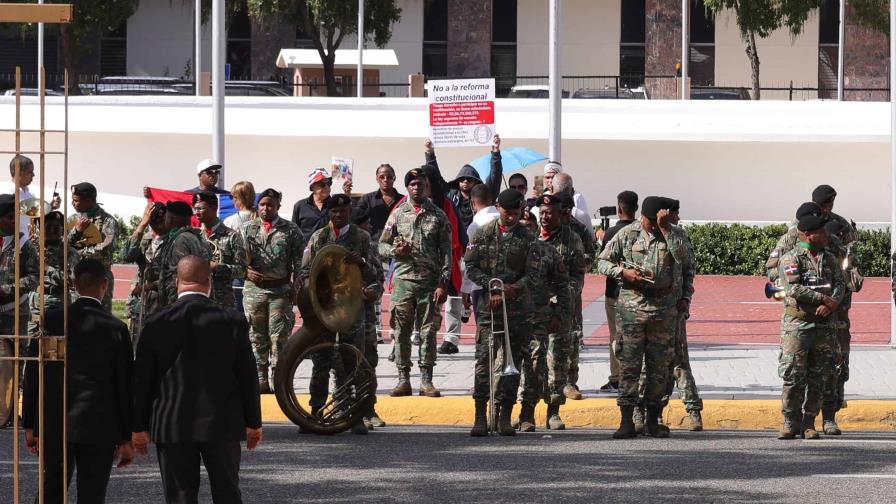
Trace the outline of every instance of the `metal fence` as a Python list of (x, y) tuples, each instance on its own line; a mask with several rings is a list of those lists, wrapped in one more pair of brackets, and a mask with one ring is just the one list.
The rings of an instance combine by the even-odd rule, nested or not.
[[(836, 100), (837, 88), (832, 88), (808, 86), (798, 86), (791, 82), (787, 85), (775, 86), (766, 86), (760, 87), (760, 100), (804, 101), (811, 100)], [(871, 87), (855, 88), (845, 87), (844, 92), (844, 99), (858, 101), (889, 101), (889, 87)], [(739, 94), (743, 99), (752, 99), (752, 87), (740, 86), (729, 86), (719, 85), (717, 86), (692, 86), (692, 95), (703, 93), (724, 92), (729, 95)]]

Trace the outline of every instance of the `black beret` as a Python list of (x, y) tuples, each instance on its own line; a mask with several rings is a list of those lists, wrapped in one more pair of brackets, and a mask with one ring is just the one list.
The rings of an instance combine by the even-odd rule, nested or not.
[(6, 216), (14, 211), (15, 200), (15, 196), (11, 194), (2, 194), (0, 197), (0, 216)]
[(219, 206), (217, 195), (209, 191), (203, 191), (198, 192), (193, 195), (192, 202), (194, 206), (201, 201), (215, 207)]
[(821, 215), (822, 213), (821, 207), (817, 203), (811, 202), (807, 202), (800, 205), (797, 210), (795, 216), (798, 221), (802, 216), (810, 215)]
[(260, 200), (267, 197), (273, 199), (280, 203), (282, 198), (282, 194), (274, 189), (269, 188), (261, 192), (258, 198), (258, 201), (262, 201)]
[(94, 185), (88, 182), (84, 182), (82, 183), (76, 184), (71, 187), (73, 195), (86, 197), (91, 198), (96, 198), (97, 194), (97, 191)]
[(405, 175), (404, 179), (404, 183), (407, 188), (411, 181), (419, 179), (426, 179), (428, 176), (428, 171), (429, 171), (427, 166), (421, 166), (423, 167), (413, 169), (408, 171)]
[(536, 201), (538, 206), (545, 205), (561, 205), (561, 199), (557, 196), (550, 194), (546, 194), (539, 197)]
[(825, 224), (825, 228), (829, 234), (838, 235), (844, 231), (848, 227), (843, 222), (835, 219), (831, 219)]
[(663, 209), (668, 209), (668, 203), (665, 198), (654, 196), (649, 196), (643, 200), (641, 207), (641, 214), (648, 219), (654, 221), (657, 219), (657, 213)]
[(62, 212), (58, 211), (51, 211), (45, 215), (44, 219), (45, 221), (45, 225), (53, 221), (57, 221), (61, 224), (64, 224), (65, 218)]
[(525, 197), (517, 190), (513, 189), (506, 189), (500, 193), (497, 199), (497, 204), (501, 207), (507, 209), (516, 209), (521, 208)]
[(826, 216), (813, 214), (808, 214), (799, 219), (797, 227), (799, 231), (804, 232), (814, 231), (823, 228), (829, 220)]
[(327, 202), (326, 207), (328, 209), (345, 206), (351, 206), (351, 199), (348, 195), (344, 194), (337, 194), (330, 197)]
[(667, 206), (666, 208), (671, 212), (678, 212), (680, 209), (680, 204), (679, 200), (674, 199), (670, 198), (664, 198), (665, 202)]
[(565, 192), (561, 192), (553, 195), (559, 202), (563, 209), (570, 209), (575, 206), (573, 196)]
[(190, 217), (193, 215), (191, 206), (185, 202), (181, 201), (168, 201), (166, 205), (166, 209), (168, 213), (179, 216), (184, 217)]
[(838, 195), (834, 188), (829, 185), (820, 185), (814, 189), (812, 193), (812, 201), (820, 205), (828, 202), (834, 199)]

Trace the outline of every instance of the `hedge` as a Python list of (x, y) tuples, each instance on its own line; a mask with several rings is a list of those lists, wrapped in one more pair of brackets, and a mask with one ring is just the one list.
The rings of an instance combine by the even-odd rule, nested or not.
[[(699, 275), (765, 275), (764, 266), (770, 252), (781, 235), (786, 232), (786, 226), (782, 224), (759, 227), (740, 224), (726, 224), (711, 223), (685, 226), (694, 247)], [(885, 230), (859, 230), (859, 239), (852, 249), (861, 270), (866, 277), (890, 277), (889, 229)]]

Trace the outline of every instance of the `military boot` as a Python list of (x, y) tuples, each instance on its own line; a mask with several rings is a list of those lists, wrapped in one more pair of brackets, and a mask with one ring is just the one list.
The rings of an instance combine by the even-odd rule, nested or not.
[(640, 406), (634, 408), (632, 418), (635, 432), (638, 434), (643, 434), (644, 430), (644, 409)]
[(471, 437), (483, 437), (488, 435), (488, 423), (486, 413), (487, 408), (486, 401), (475, 401), (475, 409), (474, 424), (470, 432)]
[(841, 430), (836, 422), (836, 413), (833, 409), (827, 408), (823, 410), (823, 431), (825, 435), (832, 435), (837, 436), (842, 434)]
[(547, 418), (547, 428), (551, 430), (565, 430), (565, 425), (561, 418), (559, 414), (560, 405), (559, 403), (556, 403), (548, 405)]
[(660, 438), (665, 438), (669, 437), (669, 429), (664, 425), (659, 425), (659, 418), (660, 412), (659, 408), (653, 407), (646, 408), (645, 430), (645, 434), (651, 437)]
[(399, 369), (398, 374), (398, 384), (391, 390), (390, 396), (395, 397), (412, 396), (412, 390), (409, 379), (410, 369)]
[(795, 422), (790, 418), (785, 417), (781, 428), (778, 434), (778, 440), (790, 440), (795, 439), (798, 433), (798, 428)]
[(498, 432), (501, 436), (513, 436), (517, 433), (510, 424), (510, 417), (512, 416), (513, 404), (511, 401), (502, 405), (499, 415), (497, 428)]
[(620, 425), (617, 431), (612, 435), (613, 439), (626, 439), (635, 438), (637, 434), (633, 420), (633, 412), (635, 411), (635, 407), (631, 406), (620, 407), (621, 417)]
[(432, 367), (421, 367), (421, 383), (419, 391), (419, 395), (429, 397), (440, 397), (440, 391), (433, 386), (432, 381), (433, 370)]
[(535, 432), (536, 428), (534, 416), (535, 405), (522, 403), (522, 405), (517, 428), (523, 432)]
[(568, 384), (564, 387), (563, 392), (566, 397), (571, 400), (582, 400), (583, 398), (581, 393), (577, 386), (578, 385)]
[(815, 427), (815, 416), (804, 415), (803, 420), (803, 439), (807, 440), (812, 439), (819, 439), (819, 434)]
[(374, 427), (385, 427), (386, 423), (381, 419), (375, 409), (372, 409), (369, 418), (370, 424)]
[(268, 369), (263, 370), (258, 372), (259, 393), (264, 395), (265, 394), (271, 394), (272, 392), (268, 376)]
[(358, 435), (367, 435), (369, 430), (363, 421), (358, 421), (351, 429), (353, 434)]
[(695, 410), (690, 412), (689, 411), (690, 429), (692, 431), (703, 431), (703, 425), (701, 412), (699, 410)]

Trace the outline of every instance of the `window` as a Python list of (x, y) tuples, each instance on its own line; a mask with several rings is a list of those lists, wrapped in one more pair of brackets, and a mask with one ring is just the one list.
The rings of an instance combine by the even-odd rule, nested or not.
[(423, 74), (427, 77), (442, 77), (447, 76), (447, 42), (448, 20), (448, 0), (424, 0), (424, 7), (423, 57), (422, 66)]
[(297, 25), (296, 36), (296, 48), (304, 48), (302, 49), (314, 48), (314, 46), (309, 33), (305, 31), (304, 23), (300, 23)]
[(506, 96), (516, 82), (517, 58), (517, 0), (492, 0), (492, 36), (491, 59), (491, 75), (496, 79), (496, 95), (501, 96)]
[(251, 24), (246, 0), (242, 0), (237, 9), (231, 16), (227, 31), (227, 62), (230, 66), (230, 79), (234, 80), (251, 78)]
[(628, 88), (642, 86), (644, 82), (645, 68), (646, 15), (645, 0), (622, 0), (620, 21), (621, 25), (620, 56), (620, 86)]
[(689, 62), (689, 74), (692, 86), (714, 86), (715, 28), (715, 19), (708, 13), (703, 0), (696, 0), (690, 7), (690, 35)]
[(101, 37), (100, 44), (100, 72), (101, 76), (123, 76), (127, 75), (126, 57), (127, 51), (127, 21), (123, 21), (118, 28), (104, 31)]
[(838, 71), (839, 27), (839, 0), (825, 0), (820, 10), (819, 37), (818, 64), (818, 98), (834, 99), (837, 95)]

